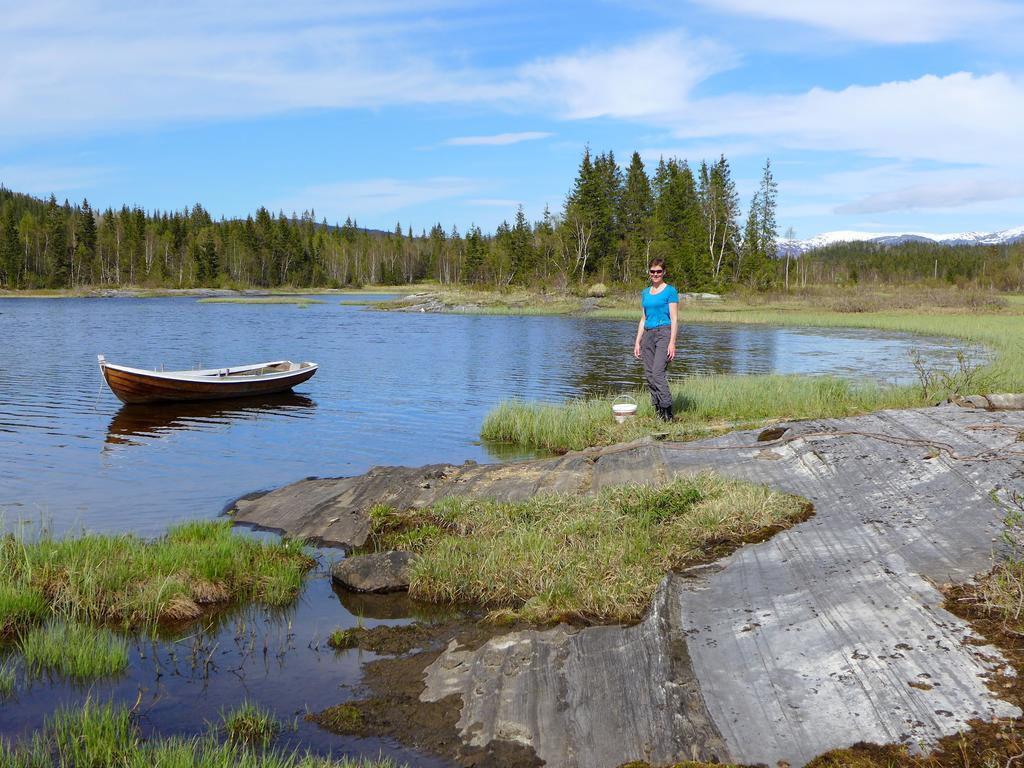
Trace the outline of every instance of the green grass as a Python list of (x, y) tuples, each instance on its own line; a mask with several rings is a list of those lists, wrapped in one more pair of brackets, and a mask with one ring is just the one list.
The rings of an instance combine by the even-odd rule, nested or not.
[[(21, 633), (48, 613), (66, 620), (135, 629), (151, 627), (160, 623), (195, 619), (209, 606), (244, 600), (270, 605), (285, 605), (299, 592), (304, 574), (314, 563), (297, 541), (267, 543), (233, 533), (230, 520), (185, 523), (171, 528), (164, 537), (150, 542), (131, 535), (90, 535), (61, 539), (43, 535), (34, 538), (10, 535), (0, 538), (0, 627)], [(47, 610), (41, 608), (40, 595)]]
[(225, 304), (271, 304), (275, 305), (282, 304), (307, 305), (312, 304), (321, 304), (325, 303), (323, 300), (297, 296), (271, 296), (267, 297), (212, 297), (197, 299), (198, 303)]
[(128, 666), (129, 647), (126, 640), (107, 629), (84, 624), (55, 621), (39, 627), (32, 627), (19, 639), (18, 646), (29, 673), (36, 676), (46, 673), (53, 673), (69, 678), (82, 681), (118, 674)]
[[(49, 614), (49, 609), (44, 595), (38, 590), (23, 584), (4, 580), (4, 575), (0, 573), (0, 640), (10, 637), (19, 629), (42, 620)], [(0, 551), (4, 551), (4, 544), (0, 542)]]
[(923, 404), (921, 393), (913, 387), (886, 387), (866, 382), (854, 382), (833, 377), (813, 377), (793, 375), (710, 375), (693, 377), (672, 385), (676, 419), (668, 424), (658, 420), (647, 393), (632, 392), (639, 405), (637, 415), (620, 425), (612, 419), (611, 397), (574, 400), (561, 404), (529, 403), (515, 400), (502, 403), (485, 417), (480, 435), (486, 440), (536, 447), (558, 453), (598, 445), (629, 441), (654, 432), (666, 434), (675, 439), (694, 439), (738, 428), (750, 428), (779, 420), (845, 416), (886, 408), (910, 407)]
[(328, 645), (337, 650), (343, 650), (356, 647), (359, 640), (359, 628), (349, 628), (345, 629), (337, 629), (332, 632), (328, 638)]
[(143, 740), (127, 709), (87, 701), (80, 709), (60, 709), (31, 740), (11, 745), (0, 740), (0, 764), (7, 768), (186, 768), (398, 768), (391, 760), (331, 760), (306, 754), (269, 751), (234, 742), (220, 743), (213, 734), (193, 739), (174, 738)]
[[(1024, 316), (1017, 311), (934, 311), (912, 310), (846, 313), (802, 304), (757, 307), (725, 302), (718, 304), (687, 306), (680, 310), (680, 322), (722, 322), (805, 327), (868, 328), (922, 335), (953, 337), (991, 349), (996, 354), (990, 363), (974, 366), (933, 377), (926, 388), (918, 384), (898, 387), (866, 382), (855, 383), (826, 377), (763, 375), (731, 375), (695, 376), (673, 386), (677, 422), (667, 426), (653, 420), (646, 393), (635, 393), (641, 406), (637, 419), (624, 426), (616, 426), (610, 416), (610, 401), (601, 398), (559, 405), (512, 402), (502, 403), (485, 418), (481, 433), (484, 439), (541, 448), (559, 452), (631, 439), (653, 432), (665, 432), (678, 439), (695, 438), (734, 428), (751, 427), (780, 420), (850, 416), (888, 408), (917, 407), (933, 404), (951, 393), (1024, 392)], [(613, 310), (594, 313), (606, 317), (630, 317), (629, 312)]]
[(0, 700), (10, 698), (14, 693), (17, 682), (17, 676), (14, 666), (10, 663), (9, 659), (0, 662)]
[(246, 701), (234, 709), (222, 714), (222, 730), (227, 734), (227, 740), (231, 743), (267, 747), (282, 728), (281, 722), (269, 711), (261, 708), (258, 704)]
[(501, 503), (489, 500), (451, 497), (423, 510), (398, 511), (381, 505), (371, 509), (371, 545), (378, 549), (406, 549), (420, 553), (412, 568), (410, 597), (441, 603), (473, 603), (489, 609), (494, 620), (524, 620), (543, 623), (569, 619), (599, 622), (636, 621), (641, 617), (664, 573), (721, 553), (724, 547), (736, 546), (774, 526), (784, 525), (802, 516), (805, 508), (801, 500), (762, 488), (704, 473), (657, 488), (633, 485), (605, 490), (596, 496), (539, 495), (521, 503)]

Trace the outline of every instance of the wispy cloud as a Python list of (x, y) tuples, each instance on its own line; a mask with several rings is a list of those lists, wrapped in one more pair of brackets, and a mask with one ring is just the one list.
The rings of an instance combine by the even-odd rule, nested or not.
[(565, 118), (580, 119), (604, 116), (623, 118), (636, 118), (669, 113), (684, 104), (695, 86), (710, 76), (735, 66), (739, 57), (726, 46), (708, 39), (693, 39), (678, 30), (640, 39), (608, 50), (585, 50), (572, 54), (532, 62), (519, 69), (519, 81), (512, 91), (522, 93), (526, 98), (552, 104)]
[(907, 211), (958, 209), (979, 203), (1019, 199), (1024, 197), (1024, 182), (1005, 178), (991, 179), (970, 179), (916, 184), (869, 195), (849, 203), (837, 206), (834, 211), (838, 214), (859, 214)]
[(59, 194), (74, 192), (89, 188), (110, 175), (112, 169), (100, 166), (71, 165), (65, 166), (27, 163), (25, 164), (10, 164), (0, 166), (0, 183), (7, 188), (34, 195), (47, 196), (52, 193)]
[(855, 3), (811, 0), (695, 0), (699, 3), (715, 10), (767, 19), (779, 19), (826, 30), (843, 37), (881, 43), (924, 43), (983, 36), (1008, 24), (1020, 24), (1024, 19), (1024, 11), (1019, 4), (997, 0), (863, 0)]
[(499, 146), (510, 145), (528, 141), (539, 140), (555, 135), (551, 132), (533, 131), (527, 132), (505, 133), (492, 135), (455, 137), (446, 140), (443, 144), (453, 146)]
[(523, 202), (519, 200), (499, 198), (474, 198), (465, 201), (468, 205), (484, 207), (507, 208), (513, 209), (519, 206)]

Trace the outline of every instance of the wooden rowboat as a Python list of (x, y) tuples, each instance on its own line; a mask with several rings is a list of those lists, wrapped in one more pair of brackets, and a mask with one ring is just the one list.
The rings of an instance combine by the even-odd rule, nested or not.
[(275, 361), (249, 365), (212, 369), (175, 371), (159, 371), (134, 368), (108, 363), (103, 355), (98, 355), (99, 365), (105, 380), (115, 395), (125, 403), (143, 403), (206, 400), (264, 395), (288, 390), (312, 377), (319, 366), (311, 362)]

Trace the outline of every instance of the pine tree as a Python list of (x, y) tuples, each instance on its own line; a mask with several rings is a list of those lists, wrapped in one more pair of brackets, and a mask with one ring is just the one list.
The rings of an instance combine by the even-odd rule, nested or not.
[(618, 275), (619, 279), (627, 282), (633, 274), (641, 274), (649, 257), (650, 246), (654, 236), (654, 222), (653, 217), (654, 201), (650, 181), (647, 175), (641, 158), (638, 152), (634, 151), (626, 177), (619, 217), (621, 223), (624, 241), (624, 254)]
[(777, 192), (777, 184), (774, 180), (771, 170), (770, 158), (766, 160), (759, 189), (760, 200), (758, 241), (760, 250), (766, 259), (775, 259), (777, 244), (776, 202)]
[(517, 210), (514, 224), (511, 229), (509, 240), (510, 269), (512, 273), (510, 279), (522, 283), (528, 282), (530, 274), (535, 267), (536, 255), (533, 246), (533, 240), (531, 228), (527, 220), (522, 206), (520, 205)]
[(6, 211), (0, 217), (0, 284), (7, 288), (16, 288), (20, 287), (22, 267), (22, 253), (17, 230), (15, 226), (13, 213)]
[(65, 210), (57, 205), (55, 196), (51, 195), (47, 204), (45, 224), (45, 267), (48, 271), (47, 281), (51, 287), (58, 288), (68, 287), (70, 283), (70, 261), (68, 251), (67, 223)]

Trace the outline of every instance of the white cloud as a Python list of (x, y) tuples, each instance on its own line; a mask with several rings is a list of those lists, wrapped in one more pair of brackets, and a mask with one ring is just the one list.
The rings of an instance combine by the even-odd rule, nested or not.
[(444, 144), (452, 146), (500, 146), (547, 138), (555, 134), (548, 132), (530, 131), (528, 132), (506, 133), (493, 135), (456, 137), (446, 140)]
[(538, 99), (553, 105), (565, 118), (576, 119), (600, 117), (638, 118), (669, 113), (685, 104), (693, 88), (711, 75), (735, 66), (738, 58), (723, 45), (709, 40), (694, 40), (679, 32), (668, 32), (607, 50), (587, 50), (575, 54), (535, 61), (520, 68), (517, 91), (531, 100)]
[(895, 211), (959, 209), (973, 204), (1024, 198), (1024, 182), (1008, 178), (990, 179), (969, 178), (961, 180), (935, 181), (896, 188), (873, 194), (835, 207), (835, 214), (855, 214), (878, 213)]
[(0, 136), (19, 137), (117, 130), (139, 124), (254, 116), (307, 108), (336, 108), (499, 99), (505, 91), (473, 70), (441, 66), (438, 56), (416, 42), (435, 7), (453, 2), (418, 3), (394, 0), (377, 4), (309, 2), (281, 5), (239, 3), (148, 5), (39, 4), (39, 8), (0, 18), (4, 41), (0, 49), (0, 115)]
[(880, 43), (923, 43), (983, 36), (1008, 24), (1024, 21), (1024, 9), (1014, 3), (997, 0), (861, 0), (857, 3), (811, 0), (696, 0), (701, 4), (713, 9), (761, 18), (785, 20), (827, 30), (840, 36)]
[(1024, 183), (1001, 168), (971, 167), (922, 168), (912, 163), (884, 163), (864, 169), (831, 173), (803, 180), (783, 177), (780, 181), (780, 214), (789, 217), (833, 214), (840, 215), (877, 214), (914, 211), (919, 212), (962, 211), (1000, 213), (1012, 220), (1019, 218), (1020, 200), (1024, 195)]
[(384, 178), (337, 182), (313, 185), (267, 207), (272, 210), (294, 211), (315, 210), (318, 218), (326, 217), (330, 221), (337, 221), (351, 216), (359, 219), (397, 212), (426, 203), (465, 196), (479, 191), (480, 184), (475, 180), (459, 177), (434, 177), (417, 180)]
[(964, 72), (942, 77), (930, 75), (914, 80), (886, 83), (874, 86), (851, 86), (837, 92), (818, 88), (793, 96), (727, 96), (694, 102), (666, 122), (680, 138), (727, 136), (755, 137), (764, 147), (778, 146), (796, 149), (855, 152), (874, 157), (929, 160), (951, 163), (992, 165), (1009, 164), (1019, 167), (1021, 161), (1019, 127), (1024, 121), (1024, 87), (1021, 82), (1003, 73), (979, 76)]

